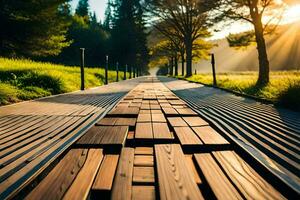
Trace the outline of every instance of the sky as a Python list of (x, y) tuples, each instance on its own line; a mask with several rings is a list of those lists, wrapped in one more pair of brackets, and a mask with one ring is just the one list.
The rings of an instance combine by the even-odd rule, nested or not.
[[(98, 20), (99, 20), (103, 21), (104, 19), (104, 15), (106, 7), (107, 1), (109, 0), (89, 0), (90, 8), (90, 9), (93, 13), (95, 10)], [(77, 6), (79, 0), (72, 0), (71, 3), (72, 8), (75, 10)]]
[[(230, 33), (236, 33), (246, 31), (252, 28), (251, 24), (247, 23), (235, 22), (237, 23), (234, 23), (229, 26), (224, 27), (220, 27), (216, 28), (220, 31), (213, 33), (213, 37), (210, 39), (220, 39), (225, 37)], [(289, 23), (295, 21), (300, 20), (300, 0), (277, 0), (280, 1), (284, 1), (284, 2), (289, 4), (291, 10), (284, 15), (287, 15), (283, 18), (290, 20), (288, 21), (284, 21), (284, 23)], [(106, 7), (108, 0), (89, 0), (90, 8), (92, 12), (96, 11), (97, 18), (103, 22), (104, 18), (104, 15)], [(78, 0), (72, 0), (71, 3), (72, 9), (73, 7), (74, 11), (78, 3)]]

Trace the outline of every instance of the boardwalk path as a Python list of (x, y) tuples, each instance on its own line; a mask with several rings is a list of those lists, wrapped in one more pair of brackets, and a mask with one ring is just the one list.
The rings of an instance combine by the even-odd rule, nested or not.
[(228, 139), (237, 144), (254, 157), (258, 161), (289, 185), (299, 192), (300, 188), (300, 113), (283, 109), (279, 109), (269, 105), (262, 104), (246, 98), (236, 96), (224, 91), (185, 81), (162, 77), (160, 79), (165, 83), (168, 88), (185, 101), (203, 117), (226, 135)]
[[(54, 97), (32, 102), (6, 107), (0, 109), (1, 116), (0, 134), (1, 138), (0, 199), (12, 198), (43, 199), (138, 199), (241, 199), (282, 199), (299, 195), (288, 187), (274, 179), (274, 175), (267, 176), (262, 165), (253, 163), (240, 149), (236, 148), (233, 140), (225, 134), (214, 129), (214, 123), (210, 124), (189, 107), (186, 102), (181, 100), (156, 78), (146, 77), (107, 86), (93, 90)], [(171, 87), (171, 82), (166, 82), (167, 86)]]

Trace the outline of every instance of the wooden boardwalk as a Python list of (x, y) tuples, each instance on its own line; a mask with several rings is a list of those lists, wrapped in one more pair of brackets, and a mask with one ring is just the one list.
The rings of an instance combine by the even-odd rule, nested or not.
[(0, 199), (14, 198), (37, 199), (137, 199), (248, 199), (282, 199), (294, 197), (299, 195), (274, 181), (272, 176), (266, 176), (264, 167), (251, 162), (251, 159), (243, 154), (227, 136), (214, 128), (214, 126), (189, 107), (187, 103), (179, 98), (155, 77), (144, 77), (89, 91), (66, 95), (38, 101), (13, 106), (0, 109), (1, 164), (0, 173)]
[(300, 114), (289, 110), (277, 108), (271, 105), (262, 104), (253, 100), (237, 96), (221, 90), (185, 81), (162, 77), (160, 78), (166, 85), (170, 89), (178, 96), (187, 102), (189, 106), (193, 109), (217, 129), (233, 144), (242, 151), (254, 158), (253, 162), (260, 164), (266, 168), (268, 173), (272, 173), (277, 177), (279, 182), (283, 182), (291, 188), (300, 195)]

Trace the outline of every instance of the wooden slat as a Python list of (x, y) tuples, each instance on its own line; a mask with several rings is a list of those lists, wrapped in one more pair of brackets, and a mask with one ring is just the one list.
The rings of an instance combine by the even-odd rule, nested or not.
[(147, 167), (145, 166), (152, 167), (154, 166), (154, 159), (152, 155), (135, 155), (134, 160), (134, 165), (137, 166), (142, 166)]
[(151, 114), (150, 113), (148, 114), (139, 114), (137, 120), (137, 122), (151, 122)]
[(98, 123), (97, 121), (96, 125), (114, 125), (118, 118), (105, 118), (101, 119)]
[(133, 188), (132, 200), (153, 200), (157, 199), (155, 197), (155, 187), (153, 186), (133, 186), (132, 190)]
[(186, 145), (199, 145), (204, 144), (201, 141), (197, 136), (192, 130), (190, 127), (175, 127), (174, 129), (176, 134), (179, 139), (181, 145), (185, 146)]
[(194, 112), (194, 111), (189, 108), (175, 108), (178, 113), (183, 116), (186, 115), (196, 115), (194, 116), (198, 115), (198, 114)]
[(156, 139), (174, 139), (174, 137), (172, 133), (170, 131), (168, 127), (167, 123), (154, 123), (152, 124), (153, 132), (153, 137)]
[(179, 145), (175, 144), (167, 144), (165, 145), (155, 145), (155, 150), (157, 170), (159, 185), (159, 189), (160, 199), (171, 199), (173, 200), (180, 199), (178, 200), (185, 199), (195, 200), (204, 199), (196, 183), (191, 170), (188, 165), (184, 162), (185, 158), (183, 153)]
[(101, 191), (110, 191), (112, 188), (113, 180), (115, 175), (119, 157), (119, 155), (105, 155), (104, 159), (103, 160), (92, 187), (92, 190)]
[(186, 127), (188, 126), (186, 122), (180, 117), (168, 117), (168, 120), (171, 125), (171, 126), (176, 127)]
[(151, 139), (153, 138), (152, 125), (151, 123), (137, 123), (136, 126), (135, 134), (135, 138), (140, 139)]
[(116, 121), (115, 125), (118, 126), (135, 126), (136, 120), (136, 118), (118, 118)]
[(135, 150), (135, 155), (153, 155), (153, 147), (136, 147)]
[(64, 194), (72, 183), (83, 166), (85, 162), (88, 153), (88, 149), (71, 149), (66, 155), (57, 165), (29, 194), (26, 198), (28, 200), (32, 199), (41, 200), (62, 199)]
[(174, 108), (164, 107), (162, 108), (166, 116), (167, 115), (178, 115), (178, 113)]
[(209, 124), (201, 118), (199, 117), (183, 117), (183, 118), (188, 124), (188, 125), (193, 127), (194, 126), (204, 126)]
[(222, 167), (227, 175), (229, 176), (231, 180), (237, 187), (246, 198), (247, 199), (284, 199), (284, 197), (267, 182), (252, 168), (240, 157), (232, 151), (222, 151), (218, 152), (213, 152), (213, 154), (216, 158), (216, 159)]
[(102, 150), (100, 149), (91, 149), (88, 151), (88, 155), (85, 163), (83, 167), (64, 196), (64, 199), (68, 199), (77, 200), (86, 199), (88, 195), (94, 179), (97, 173), (99, 167), (101, 163), (103, 157)]
[(111, 199), (114, 200), (131, 200), (132, 196), (132, 183), (133, 167), (134, 153), (134, 149), (130, 148), (123, 148), (120, 157), (118, 165), (117, 171), (113, 185), (112, 194)]
[(167, 122), (166, 119), (163, 114), (152, 114), (154, 113), (151, 114), (152, 122), (159, 122), (164, 123), (162, 122)]
[(133, 182), (141, 184), (141, 183), (145, 184), (154, 183), (155, 179), (154, 178), (154, 168), (152, 167), (134, 167), (133, 174)]
[(217, 132), (212, 128), (209, 126), (204, 126), (202, 127), (193, 127), (193, 129), (203, 142), (205, 144), (228, 144), (230, 143), (226, 140)]
[(224, 199), (228, 200), (239, 199), (243, 199), (242, 197), (225, 175), (213, 158), (211, 154), (207, 153), (203, 153), (201, 154), (196, 154), (194, 155), (199, 168), (200, 168), (206, 180), (213, 192), (217, 199)]
[(193, 174), (195, 180), (198, 185), (201, 184), (202, 184), (202, 182), (195, 166), (193, 160), (193, 155), (185, 155), (186, 161), (186, 163), (190, 168)]

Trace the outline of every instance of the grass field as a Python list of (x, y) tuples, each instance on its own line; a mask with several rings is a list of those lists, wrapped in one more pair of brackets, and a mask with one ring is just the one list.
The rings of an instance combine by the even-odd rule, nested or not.
[[(80, 90), (80, 67), (57, 65), (49, 63), (35, 62), (33, 61), (20, 59), (16, 60), (12, 59), (0, 58), (0, 105), (4, 105), (21, 101), (57, 94)], [(85, 87), (89, 88), (103, 85), (104, 79), (104, 69), (98, 68), (85, 68)], [(112, 82), (116, 80), (116, 72), (113, 71), (109, 71), (109, 82)], [(119, 72), (119, 80), (123, 80), (123, 73)]]
[[(276, 72), (271, 72), (270, 77), (270, 83), (263, 87), (257, 87), (255, 83), (257, 79), (258, 74), (254, 72), (228, 73), (223, 73), (217, 74), (217, 81), (218, 87), (224, 88), (245, 94), (269, 100), (277, 104), (281, 104), (281, 105), (295, 109), (300, 110), (300, 71), (280, 71)], [(211, 74), (198, 74), (188, 78), (184, 78), (187, 80), (203, 83), (208, 85), (212, 85), (213, 80)]]

